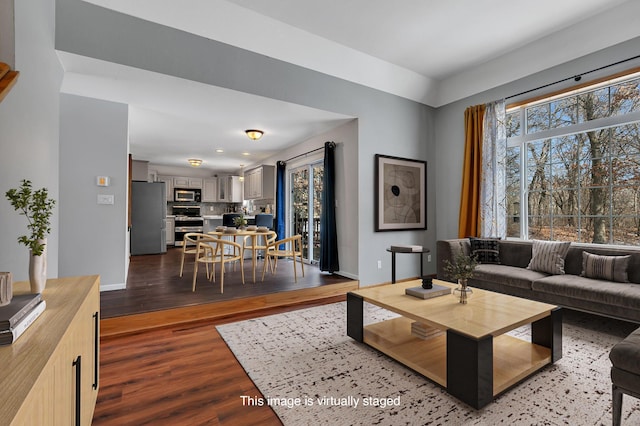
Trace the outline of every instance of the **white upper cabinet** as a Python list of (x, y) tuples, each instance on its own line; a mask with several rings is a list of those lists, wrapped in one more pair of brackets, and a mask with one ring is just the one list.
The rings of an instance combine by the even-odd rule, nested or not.
[(202, 202), (218, 202), (217, 192), (218, 194), (218, 180), (215, 176), (211, 178), (204, 178), (203, 181)]
[(245, 173), (244, 190), (244, 199), (271, 199), (275, 198), (275, 166), (263, 166), (265, 165), (249, 170)]
[(203, 187), (203, 178), (187, 177), (173, 177), (173, 187), (181, 189), (189, 188), (193, 188), (202, 189)]
[(240, 181), (239, 176), (219, 176), (218, 179), (218, 202), (243, 202), (242, 185)]

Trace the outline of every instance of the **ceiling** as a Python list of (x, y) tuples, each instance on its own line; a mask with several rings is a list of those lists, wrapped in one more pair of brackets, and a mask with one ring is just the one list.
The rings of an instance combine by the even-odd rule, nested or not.
[[(179, 29), (437, 107), (639, 36), (640, 1), (632, 0), (538, 0), (534, 2), (515, 2), (511, 0), (404, 0), (397, 2), (382, 0), (190, 0), (188, 7), (172, 0), (86, 0), (91, 3)], [(204, 166), (231, 168), (260, 161), (273, 153), (335, 127), (353, 118), (126, 67), (59, 52), (65, 71), (63, 92), (127, 103), (130, 107), (130, 144), (133, 155), (159, 164), (184, 165), (187, 159), (196, 156), (205, 160)], [(242, 131), (253, 126), (266, 130), (262, 143), (250, 142)], [(615, 31), (592, 31), (602, 25)], [(226, 151), (222, 155), (212, 151), (219, 147)]]

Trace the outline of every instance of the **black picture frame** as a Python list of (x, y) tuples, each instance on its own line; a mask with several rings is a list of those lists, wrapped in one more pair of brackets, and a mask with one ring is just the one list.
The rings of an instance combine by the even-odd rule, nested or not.
[(427, 230), (427, 162), (423, 161), (379, 154), (375, 154), (375, 232), (410, 230)]

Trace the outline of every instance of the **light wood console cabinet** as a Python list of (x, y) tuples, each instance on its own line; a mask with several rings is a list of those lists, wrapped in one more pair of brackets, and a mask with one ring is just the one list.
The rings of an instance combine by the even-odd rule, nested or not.
[[(47, 304), (45, 311), (12, 345), (0, 347), (0, 398), (2, 402), (0, 425), (91, 425), (99, 384), (99, 276), (82, 276), (49, 280), (42, 296)], [(14, 295), (28, 292), (28, 282), (15, 283)]]

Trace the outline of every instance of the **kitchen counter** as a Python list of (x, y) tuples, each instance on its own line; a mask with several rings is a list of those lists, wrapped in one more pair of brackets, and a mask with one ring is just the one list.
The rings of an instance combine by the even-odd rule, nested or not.
[[(211, 219), (221, 219), (224, 217), (221, 215), (205, 215), (201, 216), (206, 220)], [(247, 219), (255, 219), (255, 216), (253, 215), (244, 215), (244, 218)]]

